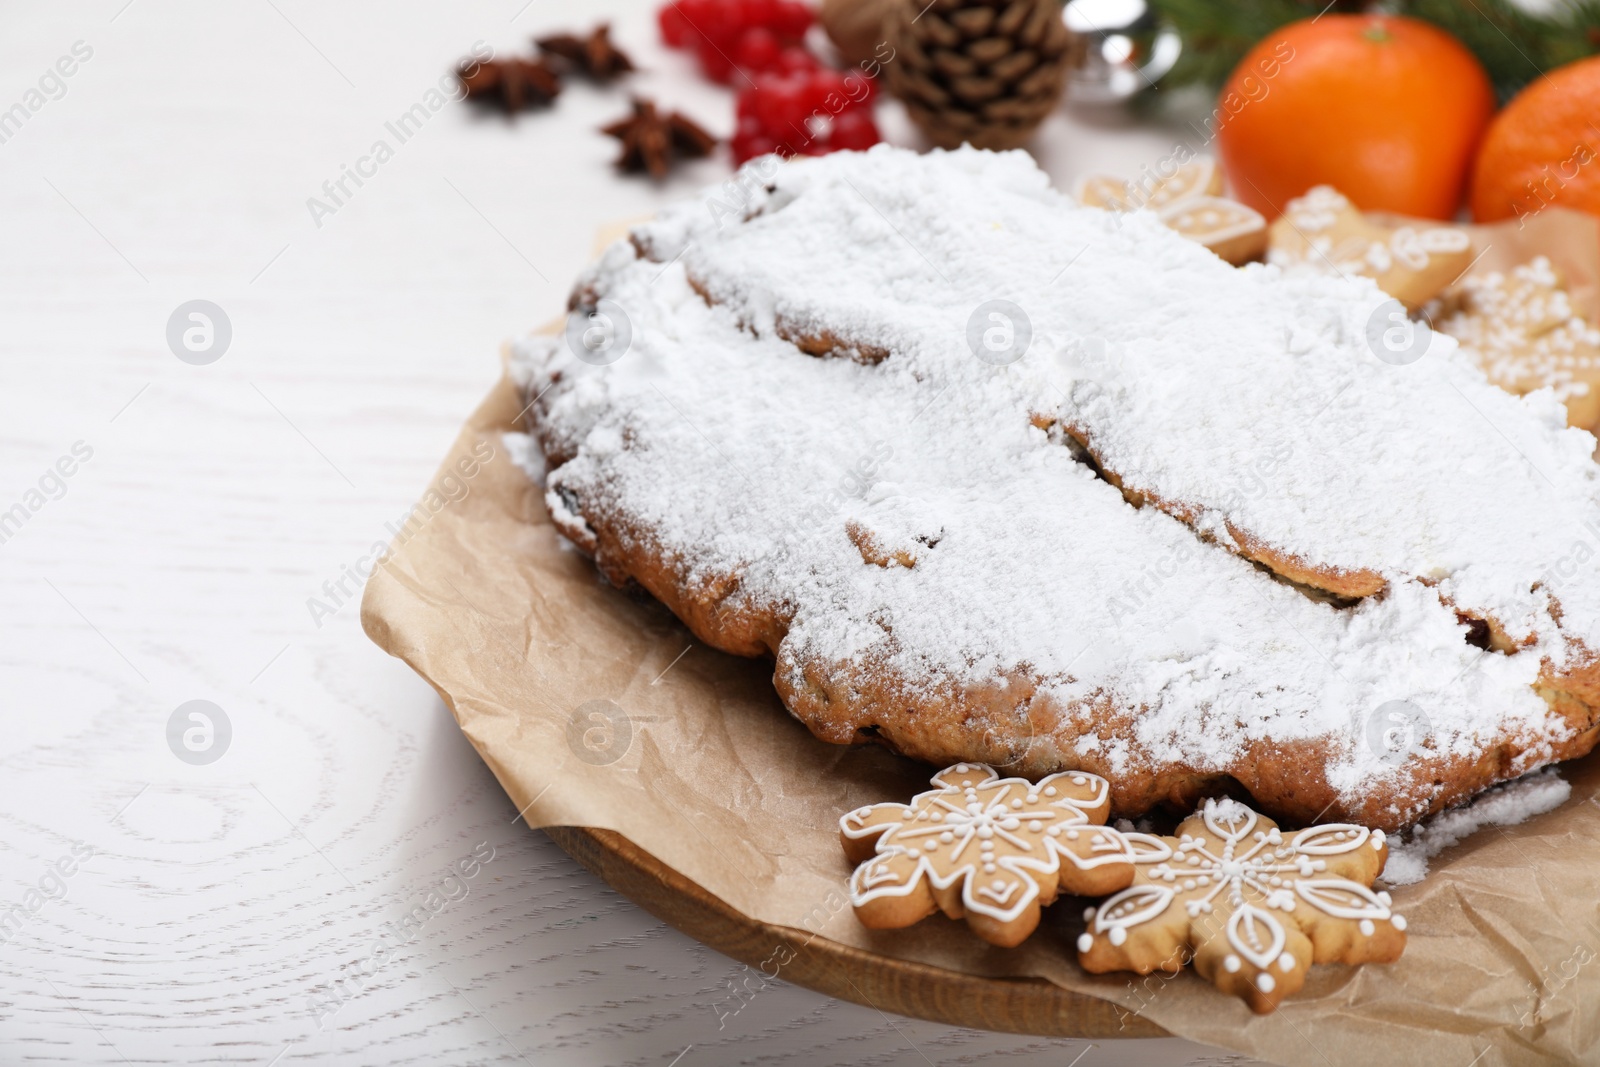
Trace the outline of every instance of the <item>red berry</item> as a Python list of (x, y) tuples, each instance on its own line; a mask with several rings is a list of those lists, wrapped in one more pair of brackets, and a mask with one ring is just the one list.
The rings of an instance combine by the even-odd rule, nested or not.
[(750, 113), (754, 116), (764, 129), (772, 129), (777, 119), (776, 102), (772, 89), (775, 79), (760, 76), (747, 92), (750, 102), (749, 107)]
[(691, 25), (695, 33), (710, 33), (718, 13), (716, 0), (678, 0), (675, 4), (684, 20)]
[(881, 138), (869, 112), (864, 109), (850, 109), (834, 118), (829, 140), (830, 147), (836, 150), (863, 150), (879, 142)]
[(804, 100), (805, 84), (803, 80), (787, 77), (765, 78), (760, 83), (756, 114), (768, 132), (777, 137), (795, 136), (795, 131), (804, 129), (804, 122), (809, 112)]
[(668, 47), (681, 48), (689, 44), (694, 35), (694, 31), (685, 17), (678, 3), (669, 3), (661, 8), (658, 13), (658, 20), (663, 41)]
[(770, 30), (759, 26), (744, 31), (737, 44), (734, 56), (737, 65), (748, 73), (760, 72), (772, 69), (779, 59), (780, 45), (777, 38)]
[(743, 0), (717, 0), (717, 7), (713, 27), (709, 27), (706, 32), (730, 49), (736, 46), (742, 34), (754, 26), (746, 21)]
[(755, 28), (773, 29), (777, 20), (778, 8), (777, 0), (736, 0), (738, 14), (734, 18), (744, 29)]
[(704, 76), (715, 82), (724, 83), (729, 82), (734, 70), (734, 65), (724, 49), (718, 47), (714, 41), (702, 39), (697, 46), (697, 53)]
[(817, 69), (809, 74), (807, 81), (807, 102), (814, 109), (836, 114), (844, 110), (851, 103), (846, 93), (845, 77), (839, 72), (829, 69)]
[(750, 159), (776, 151), (778, 147), (777, 142), (764, 133), (753, 133), (748, 135), (741, 133), (733, 138), (730, 143), (734, 161), (736, 165), (742, 164)]
[(814, 11), (807, 5), (793, 0), (778, 0), (775, 27), (783, 35), (797, 39), (803, 38), (815, 19)]
[(747, 118), (760, 124), (757, 111), (759, 96), (759, 88), (752, 86), (741, 90), (736, 97), (736, 107), (735, 111), (736, 119), (742, 123)]
[(725, 51), (730, 51), (742, 29), (730, 19), (731, 0), (678, 0), (685, 21), (690, 24), (692, 33), (691, 45), (695, 45), (697, 41), (708, 41)]
[(782, 49), (777, 65), (777, 69), (786, 74), (806, 73), (817, 69), (821, 66), (816, 57), (802, 47), (796, 46), (792, 46)]

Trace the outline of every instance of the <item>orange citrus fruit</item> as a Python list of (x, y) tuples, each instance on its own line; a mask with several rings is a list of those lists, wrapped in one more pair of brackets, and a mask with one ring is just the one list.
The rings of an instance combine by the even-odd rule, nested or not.
[(1471, 200), (1474, 219), (1484, 222), (1529, 215), (1554, 202), (1600, 215), (1600, 57), (1591, 57), (1556, 69), (1531, 84), (1511, 100), (1491, 124), (1479, 152), (1474, 173)]
[(1234, 196), (1272, 219), (1282, 213), (1286, 202), (1318, 184), (1331, 184), (1360, 208), (1442, 219), (1453, 217), (1461, 201), (1472, 156), (1494, 109), (1494, 93), (1480, 62), (1450, 34), (1427, 23), (1403, 17), (1329, 14), (1287, 25), (1259, 42), (1233, 72), (1222, 91), (1214, 118), (1223, 164)]

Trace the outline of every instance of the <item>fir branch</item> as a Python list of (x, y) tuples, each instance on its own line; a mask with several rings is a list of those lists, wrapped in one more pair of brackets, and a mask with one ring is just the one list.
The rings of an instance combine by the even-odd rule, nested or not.
[[(1382, 8), (1436, 24), (1461, 40), (1483, 63), (1502, 101), (1548, 70), (1600, 52), (1600, 0), (1561, 0), (1550, 14), (1536, 15), (1518, 6), (1515, 0), (1396, 0)], [(1184, 49), (1174, 69), (1160, 81), (1161, 90), (1197, 84), (1213, 88), (1220, 86), (1251, 47), (1284, 24), (1315, 16), (1329, 7), (1343, 13), (1371, 6), (1339, 0), (1332, 5), (1310, 0), (1150, 0), (1157, 15), (1179, 33)]]
[(1283, 25), (1316, 15), (1321, 8), (1307, 0), (1151, 0), (1155, 14), (1178, 32), (1183, 48), (1175, 67), (1159, 81), (1163, 90), (1195, 84), (1216, 88), (1220, 86), (1247, 52), (1260, 40)]
[(1595, 53), (1600, 47), (1600, 2), (1585, 0), (1560, 5), (1548, 16), (1534, 15), (1509, 0), (1402, 0), (1400, 12), (1436, 24), (1461, 40), (1482, 61), (1502, 102), (1543, 73)]

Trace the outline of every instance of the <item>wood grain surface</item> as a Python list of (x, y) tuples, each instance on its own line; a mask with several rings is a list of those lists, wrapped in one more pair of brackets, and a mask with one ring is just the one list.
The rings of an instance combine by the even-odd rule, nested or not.
[(752, 920), (612, 830), (550, 826), (544, 831), (565, 851), (620, 892), (672, 926), (765, 974), (780, 971), (773, 961), (781, 959), (784, 980), (880, 1010), (973, 1027), (1039, 1035), (1096, 1038), (1130, 1038), (1165, 1035), (1165, 1031), (1102, 1000), (1070, 992), (1043, 980), (994, 980), (878, 955), (807, 932)]
[[(500, 342), (559, 313), (598, 224), (643, 214), (727, 173), (723, 158), (696, 163), (659, 185), (610, 173), (614, 145), (594, 130), (627, 108), (627, 89), (571, 85), (553, 109), (509, 120), (452, 103), (430, 112), (427, 95), (475, 41), (520, 52), (534, 33), (608, 17), (646, 71), (632, 85), (728, 133), (730, 95), (657, 46), (649, 2), (314, 3), (309, 0), (67, 0), (0, 6), (0, 117), (20, 103), (26, 116), (0, 125), (0, 521), (0, 636), (0, 1064), (857, 1064), (1223, 1064), (1243, 1061), (1174, 1039), (1082, 1041), (992, 1033), (909, 1018), (771, 981), (643, 911), (521, 821), (431, 690), (359, 633), (356, 597), (372, 549), (412, 504), (465, 417), (497, 377)], [(1089, 167), (1131, 171), (1169, 151), (1179, 133), (1062, 116), (1051, 120), (1038, 151), (1061, 183)], [(191, 300), (214, 302), (232, 327), (228, 348), (204, 366), (178, 359), (167, 338), (169, 318)], [(169, 719), (190, 700), (213, 702), (232, 729), (220, 759), (188, 763), (168, 741)], [(977, 1010), (1050, 1028), (1038, 990)], [(327, 214), (310, 208), (350, 167), (368, 171)], [(887, 978), (871, 999), (919, 1011)], [(387, 125), (421, 105), (423, 117), (401, 142)], [(392, 143), (382, 164), (362, 163), (381, 139)]]

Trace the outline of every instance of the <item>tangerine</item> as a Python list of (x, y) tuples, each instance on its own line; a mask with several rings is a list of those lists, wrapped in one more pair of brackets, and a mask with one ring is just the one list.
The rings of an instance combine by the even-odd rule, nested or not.
[(1510, 101), (1490, 125), (1477, 158), (1472, 185), (1471, 203), (1474, 218), (1480, 222), (1527, 216), (1554, 202), (1600, 215), (1600, 166), (1593, 165), (1600, 154), (1600, 115), (1600, 57), (1591, 57), (1559, 68), (1536, 80)]
[(1224, 167), (1235, 197), (1271, 219), (1280, 214), (1288, 201), (1318, 184), (1331, 184), (1360, 208), (1442, 219), (1453, 217), (1461, 201), (1472, 157), (1495, 106), (1491, 85), (1479, 61), (1457, 39), (1431, 24), (1401, 16), (1329, 14), (1287, 25), (1259, 42), (1232, 73), (1220, 96), (1217, 134)]

